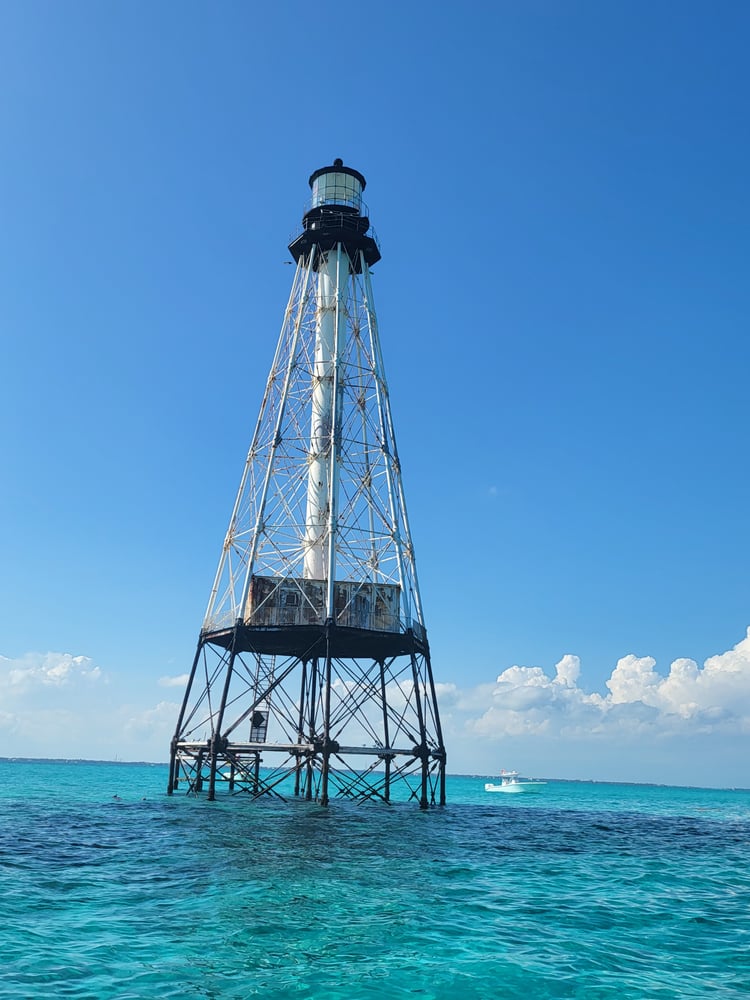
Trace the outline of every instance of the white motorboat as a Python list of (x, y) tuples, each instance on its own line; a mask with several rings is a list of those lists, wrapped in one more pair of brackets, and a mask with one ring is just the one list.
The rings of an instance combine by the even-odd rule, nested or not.
[(539, 791), (546, 783), (545, 781), (521, 777), (517, 771), (508, 771), (504, 769), (500, 772), (499, 783), (485, 783), (485, 792), (516, 793)]

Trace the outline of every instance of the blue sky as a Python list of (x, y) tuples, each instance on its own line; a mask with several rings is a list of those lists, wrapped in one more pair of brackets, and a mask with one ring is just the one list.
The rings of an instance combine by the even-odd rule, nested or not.
[(274, 5), (10, 0), (0, 7), (0, 378), (0, 754), (164, 759), (231, 508), (290, 287), (287, 244), (300, 222), (310, 172), (340, 156), (367, 176), (366, 198), (384, 253), (374, 272), (375, 294), (435, 670), (443, 692), (450, 770), (484, 772), (515, 766), (552, 776), (750, 785), (746, 769), (750, 739), (750, 540), (747, 529), (748, 211), (747, 41), (750, 17), (746, 4), (556, 2), (356, 5), (345, 13), (295, 2)]

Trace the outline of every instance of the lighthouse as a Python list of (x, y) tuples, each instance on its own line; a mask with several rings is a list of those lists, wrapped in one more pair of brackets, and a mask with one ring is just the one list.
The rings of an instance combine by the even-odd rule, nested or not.
[(288, 247), (296, 266), (281, 330), (231, 515), (171, 745), (168, 791), (197, 794), (299, 797), (326, 805), (336, 796), (357, 800), (414, 801), (422, 808), (445, 803), (446, 756), (372, 289), (371, 268), (382, 256), (363, 198), (366, 182), (362, 174), (337, 159), (308, 178), (311, 191), (300, 232)]

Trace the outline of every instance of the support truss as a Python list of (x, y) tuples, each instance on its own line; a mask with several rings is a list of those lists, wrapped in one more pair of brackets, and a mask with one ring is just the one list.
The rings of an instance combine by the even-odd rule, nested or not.
[(445, 802), (445, 753), (367, 261), (365, 253), (339, 241), (323, 249), (314, 242), (299, 258), (279, 340), (225, 539), (172, 745), (169, 789), (216, 796), (218, 789), (251, 796), (294, 795), (327, 804), (332, 795), (362, 800), (415, 799), (422, 807)]

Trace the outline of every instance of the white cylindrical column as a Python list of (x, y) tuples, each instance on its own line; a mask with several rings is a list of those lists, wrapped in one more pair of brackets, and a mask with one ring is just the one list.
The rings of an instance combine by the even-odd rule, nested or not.
[(328, 576), (328, 531), (331, 497), (331, 483), (335, 484), (334, 423), (336, 418), (335, 381), (335, 367), (337, 359), (338, 307), (345, 294), (350, 272), (348, 254), (332, 250), (321, 257), (318, 269), (318, 301), (316, 319), (316, 334), (313, 378), (305, 538), (304, 575), (305, 579), (326, 580)]

